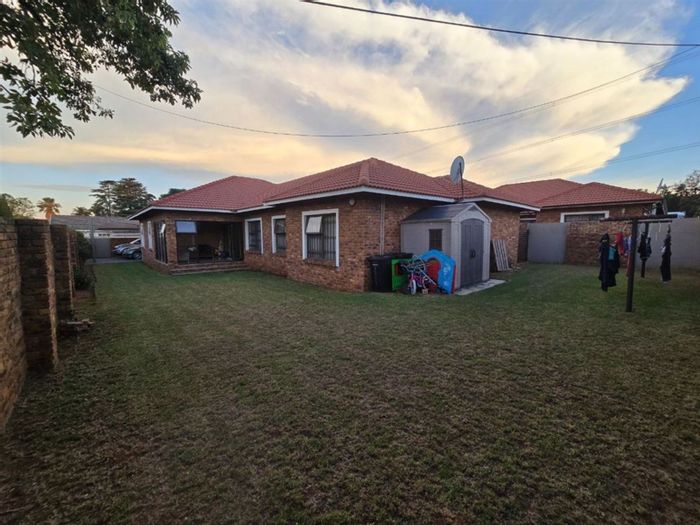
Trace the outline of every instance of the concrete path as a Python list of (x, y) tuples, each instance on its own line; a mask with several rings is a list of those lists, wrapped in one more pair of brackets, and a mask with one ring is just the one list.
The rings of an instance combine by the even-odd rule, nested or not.
[(485, 290), (504, 283), (507, 281), (495, 279), (489, 279), (489, 280), (475, 285), (467, 288), (463, 288), (455, 292), (456, 295), (467, 295)]
[(94, 260), (95, 264), (103, 264), (124, 263), (130, 263), (137, 262), (137, 260), (125, 258), (126, 257), (108, 257), (106, 258), (95, 258)]

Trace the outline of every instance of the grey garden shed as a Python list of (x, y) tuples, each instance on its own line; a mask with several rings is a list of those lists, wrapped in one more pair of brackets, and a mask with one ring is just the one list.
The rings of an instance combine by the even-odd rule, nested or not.
[(415, 213), (404, 220), (401, 224), (401, 251), (419, 254), (431, 249), (439, 249), (454, 259), (456, 263), (456, 288), (466, 287), (489, 279), (489, 266), (491, 231), (491, 218), (474, 203), (455, 204), (434, 206)]

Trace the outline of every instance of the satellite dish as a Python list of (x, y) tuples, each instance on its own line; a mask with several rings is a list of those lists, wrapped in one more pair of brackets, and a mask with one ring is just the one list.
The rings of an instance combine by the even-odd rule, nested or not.
[(457, 156), (453, 161), (451, 166), (450, 173), (450, 178), (452, 183), (456, 184), (461, 182), (465, 164), (464, 158), (461, 156)]

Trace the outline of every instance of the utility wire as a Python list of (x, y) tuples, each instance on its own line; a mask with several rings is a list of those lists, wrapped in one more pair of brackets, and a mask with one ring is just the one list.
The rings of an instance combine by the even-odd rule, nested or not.
[(608, 165), (632, 161), (675, 152), (700, 147), (700, 141), (685, 144), (673, 146), (657, 150), (644, 152), (624, 157), (613, 159), (607, 162), (602, 167), (598, 164), (581, 165), (569, 166), (569, 167), (544, 173), (538, 175), (522, 177), (517, 179), (506, 179), (508, 184), (525, 181), (532, 181), (554, 177), (561, 175), (588, 169), (604, 168)]
[(653, 110), (646, 111), (586, 128), (580, 129), (563, 134), (509, 149), (504, 149), (471, 161), (470, 164), (479, 163), (489, 159), (504, 156), (516, 152), (550, 143), (573, 136), (614, 126), (632, 120), (690, 104), (700, 102), (700, 96), (665, 105)]
[[(596, 86), (587, 89), (561, 98), (512, 112), (494, 116), (493, 119), (509, 116), (514, 117), (522, 116), (528, 112), (534, 112), (539, 111), (553, 107), (561, 103), (572, 99), (610, 86), (616, 83), (630, 78), (638, 74), (660, 68), (673, 63), (677, 63), (694, 57), (693, 49), (687, 49), (668, 58), (641, 69)], [(464, 139), (464, 134), (460, 134), (447, 139), (433, 143), (417, 149), (405, 152), (390, 159), (393, 162), (407, 156), (411, 156), (434, 148), (456, 140)], [(495, 125), (499, 125), (504, 122), (496, 122)], [(493, 126), (491, 126), (479, 129), (489, 129)], [(509, 118), (508, 121), (513, 120), (513, 118)]]
[[(191, 121), (223, 128), (246, 132), (271, 135), (310, 138), (364, 138), (390, 136), (429, 132), (475, 124), (548, 108), (557, 105), (562, 102), (599, 90), (642, 73), (650, 71), (678, 61), (682, 56), (685, 61), (693, 55), (683, 56), (690, 52), (694, 49), (687, 49), (668, 58), (622, 76), (575, 93), (535, 105), (517, 109), (505, 113), (487, 116), (481, 118), (432, 127), (398, 131), (367, 133), (354, 134), (350, 133), (332, 133), (326, 134), (304, 133), (262, 129), (235, 125), (198, 118), (143, 102), (116, 92), (100, 85), (94, 84), (98, 89), (124, 100), (165, 114)], [(423, 149), (434, 147), (430, 145)], [(409, 153), (402, 156), (413, 154)]]
[(482, 30), (490, 32), (505, 33), (525, 36), (549, 38), (562, 40), (604, 44), (610, 44), (634, 46), (679, 47), (695, 47), (700, 46), (700, 43), (643, 42), (637, 41), (627, 41), (599, 39), (530, 32), (526, 31), (515, 30), (458, 22), (390, 12), (313, 0), (299, 0), (303, 3), (364, 13), (418, 21)]

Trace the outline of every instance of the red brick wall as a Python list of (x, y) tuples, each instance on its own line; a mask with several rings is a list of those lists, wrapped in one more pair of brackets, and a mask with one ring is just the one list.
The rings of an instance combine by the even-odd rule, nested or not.
[[(143, 251), (144, 261), (155, 269), (166, 272), (177, 266), (176, 239), (174, 224), (175, 220), (225, 221), (229, 222), (262, 218), (262, 253), (245, 250), (244, 261), (251, 269), (269, 272), (299, 281), (320, 285), (339, 290), (356, 291), (367, 290), (371, 284), (367, 257), (383, 252), (380, 241), (381, 219), (381, 205), (384, 200), (384, 240), (383, 253), (400, 252), (400, 225), (402, 220), (419, 210), (434, 204), (429, 202), (405, 198), (367, 194), (356, 195), (289, 204), (269, 210), (251, 212), (239, 217), (226, 214), (216, 214), (177, 212), (162, 212), (148, 217), (153, 223), (164, 219), (167, 225), (168, 265), (157, 261), (152, 247)], [(302, 212), (337, 208), (339, 215), (340, 266), (336, 267), (333, 261), (313, 261), (302, 259)], [(505, 240), (511, 265), (516, 263), (519, 234), (519, 212), (515, 209), (492, 204), (484, 204), (483, 209), (492, 219), (492, 238)], [(287, 249), (285, 253), (272, 253), (272, 216), (285, 215), (286, 221)]]
[(6, 221), (0, 218), (0, 432), (4, 426), (11, 413), (22, 386), (26, 372), (26, 362), (24, 336), (21, 315), (21, 297), (19, 260), (16, 229), (13, 221)]
[(58, 354), (56, 334), (57, 324), (54, 266), (52, 253), (53, 248), (49, 224), (45, 220), (25, 219), (16, 219), (16, 224), (21, 280), (21, 288), (22, 316), (28, 366), (33, 369), (44, 370), (52, 368), (58, 362)]
[[(250, 212), (245, 218), (262, 218), (263, 255), (246, 251), (245, 262), (250, 268), (281, 274), (295, 280), (347, 291), (360, 291), (368, 289), (370, 280), (367, 257), (380, 253), (380, 213), (382, 197), (375, 195), (354, 195), (345, 197), (292, 204), (262, 213)], [(340, 266), (336, 267), (332, 261), (311, 261), (302, 259), (302, 212), (338, 208), (339, 222)], [(400, 250), (400, 221), (412, 213), (429, 205), (423, 201), (385, 196), (385, 231), (384, 254)], [(272, 244), (271, 219), (273, 215), (286, 215), (287, 249), (285, 256), (271, 253)], [(354, 205), (349, 205), (350, 198), (354, 199)]]
[(624, 205), (604, 206), (606, 205), (583, 207), (544, 209), (537, 213), (536, 221), (546, 223), (561, 222), (561, 213), (592, 212), (609, 210), (609, 217), (613, 218), (628, 215), (641, 215), (649, 211), (651, 206), (647, 204), (642, 205), (636, 204), (634, 205)]
[(606, 222), (591, 221), (589, 222), (571, 223), (567, 224), (567, 230), (565, 260), (565, 264), (594, 265), (598, 264), (598, 247), (600, 239), (604, 233), (609, 233), (612, 239), (617, 232), (622, 232), (626, 235), (631, 234), (631, 227), (629, 223), (616, 221)]
[(58, 320), (72, 320), (74, 316), (74, 279), (72, 259), (72, 253), (70, 248), (69, 233), (67, 226), (63, 225), (50, 225), (52, 241), (56, 299), (57, 316)]
[(512, 268), (517, 263), (520, 232), (520, 210), (510, 207), (502, 206), (490, 203), (479, 203), (479, 207), (492, 219), (491, 228), (491, 236), (492, 240), (502, 240), (506, 241), (507, 257)]

